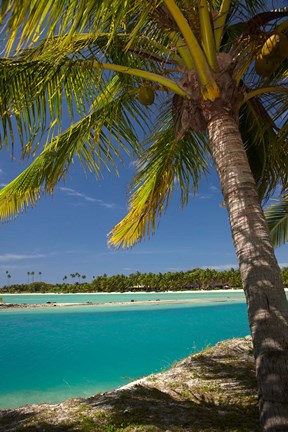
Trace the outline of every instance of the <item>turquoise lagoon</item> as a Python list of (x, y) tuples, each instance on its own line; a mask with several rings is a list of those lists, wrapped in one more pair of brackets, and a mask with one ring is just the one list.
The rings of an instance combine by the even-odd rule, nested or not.
[[(207, 303), (202, 302), (193, 304), (161, 305), (161, 300), (158, 304), (127, 306), (99, 306), (46, 309), (4, 310), (0, 311), (0, 335), (1, 339), (0, 362), (1, 379), (0, 384), (0, 408), (16, 407), (25, 404), (45, 402), (56, 403), (71, 397), (87, 397), (94, 394), (118, 387), (143, 376), (165, 370), (174, 362), (221, 340), (249, 334), (246, 306), (239, 293), (221, 293), (220, 297), (206, 297)], [(131, 299), (126, 293), (114, 301), (138, 300), (140, 295), (133, 293)], [(36, 303), (54, 301), (37, 295)], [(71, 302), (71, 298), (62, 300), (62, 295), (57, 295), (58, 302)], [(166, 294), (156, 294), (158, 299), (163, 299)], [(77, 302), (84, 301), (73, 295)], [(95, 301), (87, 296), (85, 301)], [(108, 301), (112, 301), (111, 293)], [(98, 302), (101, 295), (97, 294)], [(107, 301), (103, 296), (103, 303)]]
[(1, 296), (6, 303), (33, 304), (41, 304), (49, 302), (66, 303), (81, 303), (92, 302), (101, 303), (134, 301), (165, 300), (190, 300), (219, 301), (244, 300), (244, 295), (243, 291), (231, 291), (199, 291), (171, 292), (157, 293), (153, 292), (149, 293), (98, 293), (76, 294), (1, 294)]

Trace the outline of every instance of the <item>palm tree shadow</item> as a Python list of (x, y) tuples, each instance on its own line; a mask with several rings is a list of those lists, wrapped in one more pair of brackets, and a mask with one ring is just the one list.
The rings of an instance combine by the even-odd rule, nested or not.
[[(187, 373), (189, 379), (177, 381), (177, 376), (171, 375), (171, 383), (166, 380), (164, 391), (152, 383), (147, 385), (140, 383), (129, 388), (108, 393), (97, 398), (90, 398), (86, 402), (95, 408), (104, 408), (108, 404), (110, 408), (110, 422), (117, 425), (125, 425), (129, 424), (153, 426), (165, 431), (175, 428), (195, 432), (216, 430), (223, 431), (231, 431), (231, 424), (234, 431), (260, 431), (259, 424), (259, 413), (257, 395), (257, 387), (252, 349), (247, 349), (247, 344), (236, 343), (233, 349), (233, 354), (231, 358), (231, 348), (227, 353), (225, 350), (212, 348), (213, 355), (207, 355), (207, 351), (187, 358), (181, 363)], [(195, 373), (199, 375), (199, 380), (190, 380), (189, 375), (195, 377)], [(161, 374), (158, 378), (161, 382)]]
[(58, 425), (52, 424), (46, 421), (39, 421), (36, 417), (35, 413), (31, 412), (24, 412), (16, 410), (3, 410), (0, 414), (0, 430), (4, 432), (16, 431), (23, 432), (21, 431), (32, 432), (36, 431), (55, 432), (64, 432), (71, 431), (71, 425), (65, 424), (60, 424)]
[(257, 405), (243, 408), (242, 404), (222, 402), (217, 401), (212, 397), (208, 395), (190, 393), (186, 390), (185, 400), (179, 398), (180, 395), (176, 392), (174, 397), (158, 389), (146, 387), (142, 385), (138, 385), (128, 392), (124, 390), (108, 399), (101, 400), (95, 400), (90, 404), (96, 408), (104, 408), (108, 403), (110, 407), (110, 423), (123, 428), (128, 425), (154, 426), (163, 431), (178, 428), (181, 430), (197, 432), (212, 431), (231, 431), (231, 424), (233, 423), (234, 430), (243, 432), (247, 431), (252, 432), (260, 431), (258, 424), (258, 409)]

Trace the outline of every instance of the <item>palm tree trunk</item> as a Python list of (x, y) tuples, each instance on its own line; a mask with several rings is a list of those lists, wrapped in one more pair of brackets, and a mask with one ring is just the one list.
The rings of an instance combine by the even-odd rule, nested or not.
[(288, 431), (288, 306), (281, 278), (280, 270), (276, 260), (267, 225), (258, 197), (255, 182), (251, 172), (237, 124), (233, 117), (220, 107), (216, 107), (212, 114), (208, 124), (208, 129), (211, 149), (218, 174), (220, 178), (222, 190), (229, 216), (234, 243), (239, 263), (240, 271), (248, 309), (248, 315), (253, 343), (259, 394), (260, 421), (264, 432)]

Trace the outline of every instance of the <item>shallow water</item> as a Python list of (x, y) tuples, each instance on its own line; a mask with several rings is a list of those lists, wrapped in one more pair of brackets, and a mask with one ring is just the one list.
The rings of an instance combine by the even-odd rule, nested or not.
[(200, 303), (193, 305), (157, 305), (110, 308), (85, 307), (4, 311), (0, 312), (0, 334), (1, 340), (0, 363), (1, 376), (0, 395), (0, 407), (14, 407), (29, 403), (50, 402), (58, 402), (71, 397), (84, 397), (123, 385), (134, 379), (169, 368), (173, 362), (220, 340), (249, 334), (246, 306), (243, 302), (228, 304), (218, 303), (207, 305)]
[(103, 303), (114, 302), (141, 301), (154, 300), (158, 299), (163, 300), (188, 300), (199, 299), (207, 301), (220, 300), (237, 300), (241, 301), (245, 299), (243, 291), (225, 291), (227, 292), (205, 291), (189, 291), (185, 292), (145, 293), (104, 293), (70, 294), (22, 294), (8, 295), (10, 294), (1, 295), (6, 303), (31, 304), (41, 304), (49, 302), (68, 303), (81, 303), (92, 302)]

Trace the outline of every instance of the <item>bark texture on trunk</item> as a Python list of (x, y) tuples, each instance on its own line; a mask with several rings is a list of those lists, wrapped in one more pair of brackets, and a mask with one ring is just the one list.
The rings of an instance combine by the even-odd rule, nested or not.
[(255, 182), (247, 158), (237, 124), (233, 117), (218, 105), (212, 113), (208, 125), (209, 138), (214, 160), (221, 184), (222, 190), (229, 215), (232, 234), (237, 255), (248, 308), (248, 316), (253, 342), (259, 393), (260, 421), (264, 432), (288, 431), (288, 306), (281, 278), (280, 270), (276, 260), (267, 225), (258, 197)]

